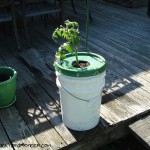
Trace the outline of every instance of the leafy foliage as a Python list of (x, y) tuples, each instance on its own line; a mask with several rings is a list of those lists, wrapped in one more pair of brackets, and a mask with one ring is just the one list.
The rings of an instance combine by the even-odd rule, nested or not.
[(78, 52), (77, 46), (80, 42), (79, 29), (79, 24), (76, 22), (71, 22), (68, 20), (67, 20), (64, 22), (65, 26), (60, 25), (60, 27), (55, 29), (55, 31), (53, 33), (52, 37), (55, 42), (57, 42), (58, 38), (60, 37), (64, 39), (65, 39), (66, 42), (61, 45), (58, 49), (57, 53), (55, 54), (58, 56), (60, 56), (60, 58), (64, 58), (65, 57), (65, 53), (67, 52), (75, 55), (76, 59), (77, 66), (78, 64), (79, 66), (78, 56), (77, 52)]

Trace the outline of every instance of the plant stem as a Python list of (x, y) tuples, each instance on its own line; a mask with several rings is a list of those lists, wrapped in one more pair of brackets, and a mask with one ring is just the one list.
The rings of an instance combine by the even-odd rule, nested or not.
[(78, 53), (77, 47), (75, 45), (74, 47), (75, 52), (76, 62), (77, 66), (79, 66)]
[(89, 11), (90, 7), (90, 0), (86, 0), (87, 4), (86, 5), (87, 10), (86, 8), (87, 12), (86, 25), (86, 40), (85, 47), (85, 51), (88, 52), (88, 44), (89, 30), (89, 15), (90, 9)]

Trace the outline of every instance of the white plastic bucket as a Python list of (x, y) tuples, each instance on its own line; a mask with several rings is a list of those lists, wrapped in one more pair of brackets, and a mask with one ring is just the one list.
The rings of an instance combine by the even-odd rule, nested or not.
[(62, 114), (62, 118), (65, 125), (71, 129), (75, 130), (80, 131), (88, 130), (93, 128), (99, 123), (100, 113), (101, 98), (102, 88), (104, 87), (105, 83), (105, 79), (106, 71), (98, 75), (89, 77), (73, 77), (64, 75), (56, 71), (56, 77), (57, 75), (56, 83), (59, 89), (60, 95), (61, 108)]

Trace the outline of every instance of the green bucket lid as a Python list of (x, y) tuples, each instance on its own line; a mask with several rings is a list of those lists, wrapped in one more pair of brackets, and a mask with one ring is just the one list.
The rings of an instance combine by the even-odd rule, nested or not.
[(103, 57), (99, 55), (94, 53), (82, 52), (78, 52), (78, 57), (79, 61), (85, 61), (89, 62), (90, 65), (88, 67), (82, 68), (77, 68), (72, 66), (72, 64), (75, 60), (76, 62), (75, 56), (71, 54), (67, 54), (66, 57), (67, 58), (61, 59), (60, 63), (56, 62), (55, 65), (55, 70), (67, 76), (78, 77), (86, 77), (95, 76), (99, 74), (100, 74), (106, 70), (106, 61)]

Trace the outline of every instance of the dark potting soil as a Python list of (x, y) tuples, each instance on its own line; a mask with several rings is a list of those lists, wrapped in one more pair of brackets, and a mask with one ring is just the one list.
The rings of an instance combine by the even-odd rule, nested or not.
[(0, 74), (0, 82), (3, 82), (11, 78), (10, 76), (6, 75), (4, 75)]
[(96, 149), (99, 150), (147, 150), (145, 146), (133, 136), (132, 135), (128, 135), (124, 137), (113, 142), (112, 143), (105, 146), (101, 148)]
[(78, 66), (75, 60), (72, 64), (73, 67), (78, 68), (85, 68), (89, 66), (91, 64), (89, 62), (85, 61), (79, 61), (79, 65)]

